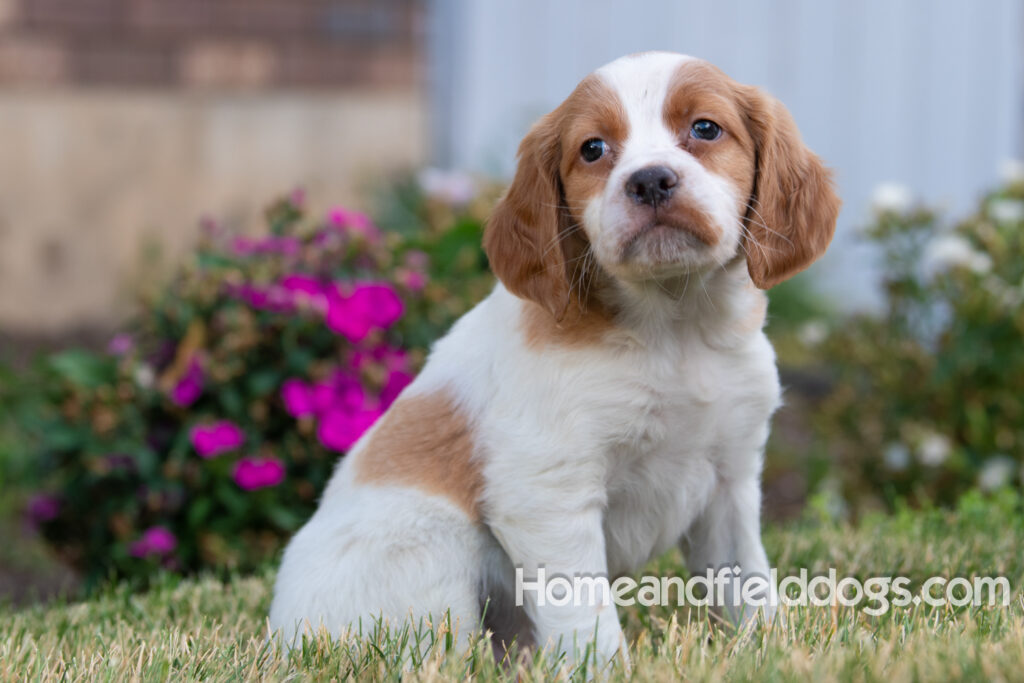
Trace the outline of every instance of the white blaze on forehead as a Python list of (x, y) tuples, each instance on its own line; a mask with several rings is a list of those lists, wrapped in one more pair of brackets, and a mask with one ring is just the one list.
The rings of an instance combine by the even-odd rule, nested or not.
[(685, 203), (708, 217), (720, 236), (716, 244), (700, 256), (709, 264), (722, 265), (735, 253), (740, 236), (737, 189), (732, 181), (705, 168), (701, 161), (680, 144), (687, 132), (671, 129), (665, 119), (666, 102), (681, 66), (689, 62), (700, 63), (704, 60), (680, 54), (664, 52), (647, 52), (621, 58), (598, 69), (594, 74), (614, 92), (628, 121), (628, 133), (624, 141), (619, 141), (614, 167), (606, 182), (604, 192), (590, 201), (584, 210), (583, 223), (599, 260), (606, 266), (620, 262), (624, 255), (622, 239), (629, 237), (631, 226), (636, 226), (635, 203), (624, 190), (627, 178), (638, 169), (654, 165), (666, 166), (677, 174), (680, 182), (675, 194)]
[(629, 135), (624, 144), (624, 156), (639, 151), (649, 152), (661, 148), (674, 148), (677, 143), (675, 132), (667, 129), (663, 118), (664, 106), (673, 77), (680, 65), (689, 61), (698, 61), (697, 58), (669, 52), (646, 52), (620, 58), (598, 69), (595, 73), (616, 92), (627, 115), (629, 123)]

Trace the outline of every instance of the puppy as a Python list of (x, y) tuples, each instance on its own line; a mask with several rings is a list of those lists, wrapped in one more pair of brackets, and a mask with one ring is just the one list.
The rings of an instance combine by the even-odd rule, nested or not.
[[(803, 144), (791, 116), (779, 102), (754, 87), (738, 84), (706, 61), (659, 51), (620, 58), (585, 78), (559, 107), (538, 121), (521, 143), (517, 173), (485, 229), (484, 247), (500, 283), (436, 343), (421, 374), (340, 463), (315, 514), (289, 544), (278, 575), (269, 624), (290, 644), (307, 629), (325, 628), (336, 637), (352, 624), (449, 616), (461, 643), (483, 624), (498, 642), (532, 644), (577, 656), (577, 647), (591, 641), (604, 662), (624, 646), (621, 628), (613, 604), (558, 604), (527, 591), (520, 607), (514, 598), (516, 571), (529, 583), (542, 567), (547, 577), (620, 576), (679, 544), (693, 573), (739, 565), (743, 581), (770, 573), (760, 536), (760, 474), (771, 415), (781, 401), (774, 352), (763, 332), (767, 289), (805, 268), (824, 252), (833, 234), (839, 204), (828, 169)], [(726, 590), (726, 609), (735, 620), (754, 613), (735, 601), (733, 585)], [(769, 586), (747, 596), (750, 604), (774, 590)]]

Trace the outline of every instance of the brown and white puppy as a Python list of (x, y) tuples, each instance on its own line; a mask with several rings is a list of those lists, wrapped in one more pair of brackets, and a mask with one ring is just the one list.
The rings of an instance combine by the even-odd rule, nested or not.
[[(679, 543), (693, 571), (740, 565), (743, 581), (770, 573), (760, 538), (760, 474), (770, 418), (781, 397), (773, 350), (763, 332), (767, 289), (810, 265), (830, 244), (839, 205), (829, 173), (801, 141), (791, 116), (779, 102), (756, 88), (736, 83), (709, 63), (675, 53), (646, 53), (620, 58), (584, 79), (563, 104), (539, 121), (522, 142), (515, 179), (489, 222), (483, 242), (500, 284), (435, 346), (422, 373), (340, 464), (315, 515), (288, 545), (278, 579), (269, 621), (289, 643), (306, 628), (326, 627), (334, 636), (361, 620), (449, 616), (465, 636), (482, 622), (500, 638), (569, 650), (592, 639), (605, 661), (623, 645), (613, 604), (557, 605), (529, 591), (520, 607), (514, 601), (516, 568), (527, 582), (539, 575), (617, 577)], [(774, 590), (769, 587), (738, 601), (738, 583), (726, 593), (727, 610), (738, 619)]]

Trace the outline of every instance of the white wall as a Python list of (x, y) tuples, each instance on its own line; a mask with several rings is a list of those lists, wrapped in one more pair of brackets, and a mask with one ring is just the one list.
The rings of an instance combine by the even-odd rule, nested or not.
[(706, 58), (740, 81), (764, 86), (789, 106), (809, 145), (835, 168), (845, 205), (838, 235), (827, 258), (815, 269), (835, 298), (849, 305), (870, 304), (874, 299), (870, 252), (856, 242), (855, 228), (868, 218), (870, 193), (881, 182), (903, 183), (924, 199), (964, 212), (984, 189), (997, 181), (1000, 162), (1024, 155), (1024, 2), (1015, 0), (434, 0), (431, 10), (432, 103), (434, 158), (439, 164), (505, 176), (513, 167), (516, 144), (535, 118), (556, 106), (582, 77), (600, 65), (628, 52), (664, 48)]

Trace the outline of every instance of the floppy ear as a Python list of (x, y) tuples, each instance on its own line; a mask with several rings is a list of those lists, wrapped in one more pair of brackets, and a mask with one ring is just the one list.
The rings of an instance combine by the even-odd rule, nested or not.
[(517, 169), (512, 184), (489, 218), (484, 234), (483, 245), (493, 271), (509, 291), (520, 297), (532, 300), (544, 307), (559, 321), (564, 317), (570, 302), (570, 283), (562, 236), (569, 223), (559, 176), (560, 147), (557, 110), (542, 118), (530, 131), (520, 144)]
[(752, 87), (746, 88), (747, 114), (756, 149), (756, 171), (753, 194), (744, 222), (748, 233), (745, 239), (749, 274), (758, 288), (767, 289), (789, 278), (807, 267), (823, 254), (833, 236), (840, 202), (833, 185), (831, 172), (803, 143), (791, 115), (779, 101)]

